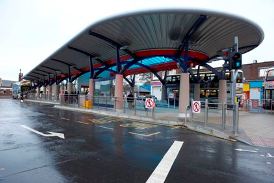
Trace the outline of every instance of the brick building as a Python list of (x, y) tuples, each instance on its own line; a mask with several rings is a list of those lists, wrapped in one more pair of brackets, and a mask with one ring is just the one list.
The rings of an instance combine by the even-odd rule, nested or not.
[(2, 80), (0, 77), (0, 97), (3, 96), (11, 96), (12, 94), (12, 83), (14, 83), (14, 81), (6, 80)]
[(263, 96), (263, 82), (265, 75), (266, 68), (267, 69), (271, 67), (274, 67), (274, 61), (266, 61), (268, 62), (263, 62), (259, 63), (255, 62), (250, 64), (246, 64), (242, 66), (242, 68), (244, 76), (245, 81), (243, 87), (243, 91), (245, 94), (245, 98), (248, 99), (258, 100), (262, 100)]

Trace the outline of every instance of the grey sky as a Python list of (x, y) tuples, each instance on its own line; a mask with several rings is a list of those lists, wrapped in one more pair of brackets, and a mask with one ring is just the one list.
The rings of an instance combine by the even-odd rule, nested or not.
[(263, 43), (257, 48), (248, 53), (243, 56), (244, 63), (250, 63), (254, 60), (263, 61), (274, 61), (274, 55), (272, 55), (274, 45), (274, 13), (273, 9), (274, 5), (274, 0), (206, 0), (134, 0), (107, 0), (89, 1), (77, 0), (73, 1), (63, 0), (0, 0), (0, 78), (4, 79), (17, 80), (20, 67), (25, 75), (28, 72), (68, 41), (85, 28), (91, 24), (102, 19), (115, 15), (135, 11), (162, 8), (190, 8), (211, 10), (240, 15), (253, 21), (263, 28), (265, 35)]

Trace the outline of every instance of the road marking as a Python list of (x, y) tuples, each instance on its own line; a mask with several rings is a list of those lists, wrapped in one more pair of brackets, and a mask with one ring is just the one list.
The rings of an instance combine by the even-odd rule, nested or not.
[(102, 126), (97, 126), (105, 129), (113, 130), (113, 128)]
[(247, 152), (257, 153), (259, 151), (251, 150), (239, 149), (235, 149), (236, 151)]
[(46, 116), (53, 117), (54, 117), (54, 115), (49, 114)]
[(54, 137), (55, 136), (60, 138), (65, 139), (65, 137), (63, 133), (59, 133), (53, 132), (48, 131), (49, 134), (45, 134), (29, 127), (25, 125), (22, 125), (20, 126), (26, 129), (42, 136), (49, 137)]
[(89, 119), (87, 120), (95, 124), (103, 124), (103, 122), (99, 120), (95, 119)]
[(159, 134), (161, 132), (157, 132), (149, 134), (143, 134), (132, 132), (127, 132), (134, 135), (137, 135), (147, 137)]
[(61, 117), (62, 120), (67, 120), (67, 121), (71, 119)]
[(177, 129), (181, 127), (179, 126), (173, 126), (175, 127), (171, 127), (171, 129)]
[(76, 121), (77, 123), (86, 124), (84, 125), (89, 125), (89, 123), (84, 122), (80, 121)]
[(268, 162), (266, 163), (270, 165), (271, 163), (272, 162)]
[(273, 156), (269, 153), (268, 152), (266, 157), (273, 158), (274, 158), (274, 156)]
[(182, 141), (174, 141), (174, 142), (162, 159), (147, 181), (145, 182), (148, 183), (156, 183), (154, 182), (160, 183), (164, 183), (165, 180), (178, 154), (184, 142)]

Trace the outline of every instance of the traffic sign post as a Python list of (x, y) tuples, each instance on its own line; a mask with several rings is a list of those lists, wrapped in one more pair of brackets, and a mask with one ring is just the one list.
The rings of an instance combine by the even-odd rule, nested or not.
[(155, 103), (153, 99), (151, 98), (146, 98), (145, 103), (145, 108), (149, 109), (153, 109), (155, 107)]
[(192, 101), (192, 113), (200, 113), (201, 111), (201, 102), (199, 101)]

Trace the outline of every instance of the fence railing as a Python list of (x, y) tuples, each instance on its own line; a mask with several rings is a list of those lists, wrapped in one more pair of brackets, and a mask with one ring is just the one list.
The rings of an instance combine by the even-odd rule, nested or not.
[(240, 100), (239, 103), (239, 109), (243, 111), (258, 112), (274, 112), (274, 100), (270, 99), (260, 99), (262, 100), (256, 99), (250, 99), (246, 100)]
[[(178, 109), (174, 109), (173, 106), (169, 108), (168, 104), (164, 105), (161, 102), (155, 101), (155, 108), (151, 109), (146, 108), (145, 103), (146, 98), (141, 98), (129, 97), (119, 98), (108, 96), (100, 96), (80, 95), (74, 94), (70, 95), (68, 94), (58, 95), (60, 105), (67, 106), (90, 109), (103, 110), (118, 111), (124, 113), (128, 115), (132, 115), (170, 121), (178, 121)], [(215, 128), (219, 130), (226, 131), (230, 131), (234, 133), (234, 134), (238, 133), (239, 123), (239, 110), (253, 110), (258, 107), (262, 108), (267, 106), (267, 103), (274, 104), (274, 101), (260, 101), (257, 103), (253, 100), (241, 101), (236, 105), (224, 103), (211, 102), (207, 100), (201, 102), (201, 113), (192, 113), (191, 107), (192, 109), (191, 103), (185, 111), (185, 117), (181, 122), (189, 123), (198, 124), (203, 126)], [(42, 100), (47, 100), (54, 101), (58, 99), (55, 97), (49, 97), (46, 95), (40, 94), (38, 97), (36, 94), (27, 95), (29, 99)], [(268, 110), (274, 110), (271, 105), (269, 105), (270, 109)]]
[(27, 99), (29, 99), (43, 101), (57, 101), (55, 102), (59, 101), (59, 95), (55, 96), (56, 95), (43, 94), (39, 94), (39, 95), (35, 93), (28, 93), (26, 96)]
[(199, 124), (202, 126), (206, 127), (210, 127), (223, 131), (229, 131), (235, 133), (233, 134), (237, 134), (239, 130), (239, 108), (237, 104), (236, 105), (224, 103), (210, 102), (209, 103), (207, 99), (205, 101), (201, 101), (201, 108), (200, 113), (193, 113), (192, 110), (192, 106), (189, 107), (188, 112), (190, 115), (189, 123), (194, 123)]

